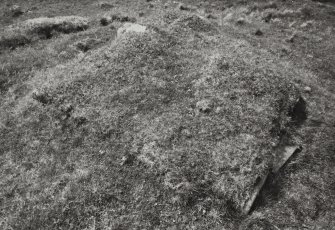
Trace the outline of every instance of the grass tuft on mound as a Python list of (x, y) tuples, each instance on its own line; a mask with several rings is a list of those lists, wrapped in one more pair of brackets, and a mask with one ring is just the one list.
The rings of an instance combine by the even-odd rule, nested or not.
[(85, 18), (77, 16), (61, 16), (63, 17), (45, 18), (41, 18), (29, 19), (18, 24), (13, 26), (9, 27), (2, 32), (3, 33), (0, 38), (0, 47), (7, 48), (15, 48), (32, 42), (36, 40), (43, 39), (48, 39), (52, 37), (56, 32), (64, 33), (68, 33), (86, 30), (88, 27), (88, 22)]

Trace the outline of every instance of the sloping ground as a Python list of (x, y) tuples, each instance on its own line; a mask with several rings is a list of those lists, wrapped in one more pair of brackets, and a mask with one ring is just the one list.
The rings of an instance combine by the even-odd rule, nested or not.
[(191, 14), (181, 15), (174, 13), (157, 18), (156, 23), (161, 27), (149, 26), (145, 33), (129, 33), (84, 57), (80, 57), (66, 64), (39, 72), (27, 83), (30, 93), (16, 101), (8, 98), (2, 107), (0, 149), (2, 153), (1, 172), (4, 178), (1, 182), (2, 226), (17, 229), (69, 229), (102, 228), (123, 229), (154, 228), (165, 229), (172, 227), (184, 229), (193, 227), (212, 229), (226, 227), (233, 228), (235, 219), (240, 217), (257, 184), (271, 169), (277, 146), (294, 144), (295, 129), (304, 121), (297, 114), (297, 102), (302, 100), (299, 92), (289, 80), (308, 72), (281, 61), (267, 52), (255, 48), (245, 41), (232, 38), (205, 19)]
[[(258, 206), (241, 227), (243, 229), (333, 229), (334, 211), (334, 203), (329, 201), (335, 197), (333, 178), (335, 174), (334, 167), (334, 116), (335, 112), (334, 95), (334, 47), (334, 16), (335, 8), (331, 5), (317, 4), (305, 0), (303, 5), (300, 1), (290, 1), (282, 2), (276, 1), (276, 10), (271, 10), (279, 14), (290, 13), (288, 17), (275, 18), (267, 22), (261, 17), (267, 15), (265, 10), (250, 11), (249, 6), (239, 6), (226, 10), (224, 15), (235, 14), (236, 18), (242, 17), (246, 19), (244, 25), (237, 25), (233, 22), (224, 24), (224, 30), (228, 33), (246, 40), (255, 47), (260, 47), (267, 50), (282, 60), (288, 60), (296, 66), (308, 70), (313, 74), (301, 74), (292, 78), (296, 85), (303, 90), (308, 85), (313, 91), (304, 91), (303, 96), (307, 102), (308, 118), (299, 130), (297, 136), (303, 148), (302, 152), (296, 155), (275, 178), (273, 178), (258, 201)], [(255, 32), (260, 28), (264, 34), (260, 36), (255, 36)], [(286, 41), (295, 33), (293, 41)], [(306, 25), (306, 20), (312, 23)]]

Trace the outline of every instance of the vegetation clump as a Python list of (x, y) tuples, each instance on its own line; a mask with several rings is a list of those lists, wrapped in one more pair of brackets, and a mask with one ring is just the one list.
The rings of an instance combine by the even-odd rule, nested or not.
[(3, 33), (0, 38), (0, 47), (7, 48), (15, 48), (40, 39), (49, 39), (54, 36), (55, 33), (69, 33), (81, 31), (88, 29), (88, 22), (86, 18), (75, 16), (62, 16), (64, 17), (45, 18), (41, 18), (29, 19), (18, 24), (13, 26), (8, 27)]

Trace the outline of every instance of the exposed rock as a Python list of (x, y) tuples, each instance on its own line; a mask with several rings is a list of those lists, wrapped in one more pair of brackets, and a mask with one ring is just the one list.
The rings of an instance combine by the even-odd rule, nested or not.
[(132, 32), (138, 33), (142, 33), (146, 32), (147, 28), (147, 27), (142, 25), (131, 23), (125, 23), (124, 25), (117, 30), (117, 37), (119, 37), (127, 33)]
[(238, 25), (242, 25), (246, 23), (246, 22), (245, 18), (241, 17), (239, 18), (238, 18), (236, 22)]
[(309, 93), (312, 91), (311, 87), (307, 86), (305, 87), (304, 88), (304, 92)]

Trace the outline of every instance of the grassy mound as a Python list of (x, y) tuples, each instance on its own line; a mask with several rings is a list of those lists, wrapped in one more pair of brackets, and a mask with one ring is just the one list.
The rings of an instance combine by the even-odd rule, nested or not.
[(143, 33), (130, 33), (117, 39), (111, 44), (66, 64), (37, 73), (29, 83), (31, 92), (17, 102), (8, 101), (1, 115), (0, 150), (3, 154), (1, 172), (5, 179), (1, 181), (1, 190), (4, 220), (2, 225), (6, 227), (38, 229), (80, 229), (97, 228), (128, 229), (157, 227), (163, 229), (174, 226), (183, 229), (195, 223), (200, 227), (213, 229), (239, 216), (258, 182), (272, 167), (276, 146), (290, 141), (299, 122), (295, 112), (296, 105), (300, 98), (299, 92), (288, 79), (297, 72), (293, 69), (285, 70), (280, 63), (271, 63), (268, 53), (259, 51), (248, 44), (216, 33), (216, 28), (200, 17), (183, 15), (169, 25), (161, 28), (150, 27)]
[(24, 45), (39, 39), (48, 39), (52, 37), (56, 32), (64, 33), (68, 33), (80, 31), (84, 30), (88, 28), (88, 22), (85, 18), (77, 16), (61, 16), (63, 17), (45, 18), (41, 18), (29, 19), (25, 21), (14, 26), (9, 27), (3, 31), (0, 40), (0, 47), (7, 48), (15, 48), (18, 46)]

